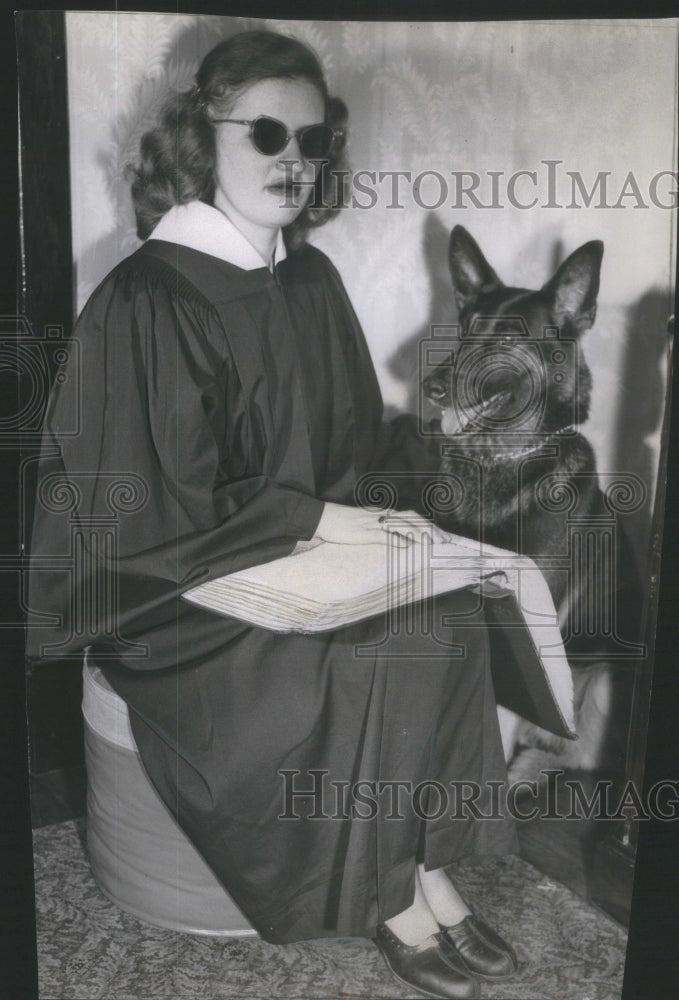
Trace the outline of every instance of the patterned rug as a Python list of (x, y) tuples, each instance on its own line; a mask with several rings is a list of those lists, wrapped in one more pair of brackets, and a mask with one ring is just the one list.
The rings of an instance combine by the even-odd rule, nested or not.
[[(34, 833), (40, 1000), (83, 998), (90, 1000), (314, 1000), (383, 1000), (415, 996), (393, 979), (373, 944), (364, 939), (320, 940), (275, 947), (256, 938), (215, 938), (187, 935), (150, 926), (121, 911), (97, 889), (87, 861), (84, 819), (38, 829)], [(515, 977), (502, 985), (482, 984), (483, 1000), (620, 1000), (627, 935), (614, 921), (515, 856), (482, 864), (455, 866), (455, 880), (474, 909), (515, 944), (521, 967)]]

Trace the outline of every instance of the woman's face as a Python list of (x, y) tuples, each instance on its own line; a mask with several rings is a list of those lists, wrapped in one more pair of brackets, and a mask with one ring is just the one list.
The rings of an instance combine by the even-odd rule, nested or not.
[[(304, 160), (295, 137), (278, 155), (266, 156), (254, 148), (247, 125), (222, 123), (215, 125), (216, 157), (216, 186), (214, 205), (228, 217), (267, 259), (272, 251), (278, 229), (291, 223), (299, 214), (311, 196), (316, 173), (314, 165)], [(282, 122), (289, 132), (324, 121), (324, 100), (314, 85), (303, 79), (269, 79), (257, 82), (241, 94), (225, 117), (251, 120), (264, 114)], [(285, 187), (286, 176), (288, 180), (308, 182), (291, 190)], [(294, 161), (292, 166), (284, 167), (281, 161)], [(223, 117), (216, 112), (213, 117)]]

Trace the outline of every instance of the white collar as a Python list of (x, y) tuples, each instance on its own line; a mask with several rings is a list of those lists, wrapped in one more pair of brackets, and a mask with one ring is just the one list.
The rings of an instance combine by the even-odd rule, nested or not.
[(157, 239), (185, 246), (221, 259), (244, 270), (253, 270), (267, 266), (271, 271), (273, 263), (280, 263), (286, 256), (286, 249), (280, 228), (272, 262), (267, 262), (236, 226), (218, 209), (199, 201), (192, 201), (185, 205), (175, 205), (164, 215), (151, 234), (150, 239)]

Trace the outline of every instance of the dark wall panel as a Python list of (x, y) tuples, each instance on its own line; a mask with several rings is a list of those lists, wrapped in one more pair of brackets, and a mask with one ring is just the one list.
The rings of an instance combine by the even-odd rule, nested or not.
[[(73, 316), (68, 110), (65, 22), (64, 13), (27, 11), (19, 13), (16, 20), (19, 67), (20, 149), (21, 192), (21, 267), (18, 311), (25, 317), (24, 336), (30, 340), (27, 350), (40, 351), (40, 340), (72, 334)], [(39, 774), (83, 764), (80, 660), (34, 661), (28, 664), (27, 685), (30, 773)], [(25, 470), (33, 467), (28, 460), (37, 450), (36, 417), (32, 413), (30, 426), (23, 428), (22, 449)], [(30, 519), (24, 515), (31, 509), (35, 483), (28, 471), (22, 487), (28, 497), (23, 511), (16, 510), (17, 523), (23, 523), (25, 541), (29, 543)], [(46, 402), (55, 354), (51, 344), (41, 352), (46, 362), (45, 383), (36, 388), (43, 408)], [(19, 382), (28, 413), (29, 394), (36, 395), (35, 381)]]

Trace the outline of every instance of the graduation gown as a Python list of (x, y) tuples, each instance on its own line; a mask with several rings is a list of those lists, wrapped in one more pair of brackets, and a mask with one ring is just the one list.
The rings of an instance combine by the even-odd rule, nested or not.
[[(77, 345), (50, 400), (44, 434), (32, 543), (30, 656), (73, 654), (84, 647), (129, 707), (132, 730), (148, 774), (177, 820), (256, 929), (271, 942), (327, 936), (371, 936), (377, 924), (412, 903), (416, 855), (431, 869), (467, 855), (512, 852), (517, 844), (510, 819), (482, 822), (437, 806), (434, 784), (506, 778), (489, 671), (488, 639), (474, 595), (467, 592), (437, 598), (432, 629), (416, 606), (408, 628), (390, 629), (380, 617), (325, 635), (281, 635), (203, 610), (181, 599), (181, 593), (205, 580), (285, 555), (315, 532), (325, 500), (352, 505), (356, 484), (369, 469), (432, 470), (439, 463), (436, 449), (421, 442), (407, 417), (385, 426), (379, 387), (362, 332), (335, 268), (321, 251), (306, 245), (275, 265), (245, 268), (200, 249), (153, 238), (111, 272), (90, 298), (75, 329)], [(67, 432), (75, 408), (80, 432)]]

